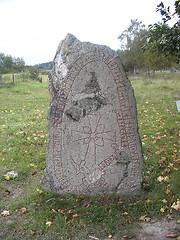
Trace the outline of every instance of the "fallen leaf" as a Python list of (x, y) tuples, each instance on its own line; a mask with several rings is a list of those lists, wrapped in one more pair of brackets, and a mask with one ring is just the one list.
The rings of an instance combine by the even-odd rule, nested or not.
[(166, 219), (167, 217), (170, 221), (171, 220), (174, 218), (172, 216), (168, 214), (167, 216), (166, 214)]
[(161, 154), (161, 151), (158, 151), (154, 154), (159, 155)]
[(163, 214), (165, 212), (165, 208), (161, 208), (160, 210)]
[(176, 203), (175, 201), (171, 207), (172, 208), (176, 210), (180, 210), (180, 201), (177, 201)]
[(169, 194), (171, 192), (170, 189), (167, 189), (166, 192), (166, 194)]
[(85, 204), (83, 205), (85, 208), (89, 208), (90, 206), (90, 204)]
[(66, 213), (71, 214), (74, 212), (71, 210), (70, 210)]
[(156, 179), (160, 182), (162, 182), (164, 179), (164, 177), (160, 176)]
[(51, 221), (47, 221), (46, 224), (49, 228), (52, 224), (52, 222)]
[(58, 212), (59, 212), (64, 215), (65, 215), (65, 211), (63, 209), (59, 209)]
[(167, 203), (167, 200), (165, 199), (162, 200), (163, 203)]
[(27, 213), (27, 209), (26, 208), (23, 208), (19, 209), (23, 214)]
[(75, 214), (71, 217), (75, 218), (80, 217), (80, 216), (81, 215)]
[(89, 236), (89, 238), (97, 240), (98, 240), (100, 239), (93, 236)]
[(171, 210), (170, 208), (169, 213), (172, 214), (173, 212), (172, 208)]
[(150, 218), (145, 215), (146, 216), (141, 216), (139, 219), (140, 221), (149, 222), (151, 221), (151, 218)]
[(123, 238), (131, 239), (129, 238), (132, 238), (128, 235), (124, 235)]
[(4, 216), (9, 216), (10, 214), (10, 212), (6, 210), (4, 210), (1, 214)]
[(122, 215), (129, 215), (127, 214), (129, 213), (126, 212), (122, 213)]
[(30, 230), (30, 233), (32, 236), (35, 235), (35, 231)]
[(39, 235), (43, 235), (42, 229), (41, 231), (40, 229)]
[(113, 237), (110, 233), (108, 236), (108, 238), (112, 238)]
[(176, 234), (165, 234), (165, 237), (168, 238), (177, 238), (179, 236)]
[(164, 181), (168, 182), (169, 184), (170, 180), (168, 176), (167, 175), (164, 179)]
[(30, 167), (38, 167), (34, 164), (32, 163), (28, 165), (32, 166)]
[(50, 211), (53, 213), (57, 213), (57, 211), (53, 209)]
[(153, 201), (149, 199), (145, 202), (148, 203), (152, 202)]

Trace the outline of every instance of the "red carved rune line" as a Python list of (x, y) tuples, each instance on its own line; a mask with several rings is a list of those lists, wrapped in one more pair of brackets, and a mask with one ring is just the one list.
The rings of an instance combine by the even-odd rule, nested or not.
[[(104, 148), (105, 144), (105, 142), (109, 144), (110, 148), (112, 144), (116, 142), (116, 129), (107, 131), (105, 129), (105, 124), (102, 124), (102, 116), (93, 114), (87, 116), (88, 124), (89, 122), (88, 126), (83, 126), (81, 131), (73, 130), (72, 131), (73, 142), (82, 142), (85, 146), (86, 148), (85, 155), (79, 166), (83, 163), (83, 164), (87, 164), (86, 161), (87, 156), (89, 151), (90, 151), (90, 147), (92, 147), (94, 152), (92, 154), (94, 157), (94, 161), (93, 165), (97, 167), (97, 147), (101, 147)], [(72, 161), (75, 162), (75, 160)]]

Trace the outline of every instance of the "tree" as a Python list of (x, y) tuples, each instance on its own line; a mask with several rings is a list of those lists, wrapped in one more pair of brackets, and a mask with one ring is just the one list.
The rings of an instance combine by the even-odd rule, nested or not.
[(155, 78), (155, 71), (157, 70), (168, 69), (174, 66), (174, 58), (173, 60), (172, 56), (165, 56), (164, 54), (160, 53), (153, 52), (149, 50), (146, 50), (145, 53), (145, 62), (147, 66), (148, 70), (148, 73), (150, 77), (150, 73), (149, 70), (153, 70), (153, 75)]
[(2, 53), (0, 53), (0, 67), (1, 69), (4, 65), (4, 61), (5, 55)]
[(31, 66), (29, 66), (30, 79), (40, 81), (39, 73), (39, 69), (35, 67)]
[(121, 49), (119, 52), (121, 58), (125, 67), (126, 71), (130, 71), (134, 70), (134, 74), (136, 74), (138, 68), (140, 68), (144, 67), (144, 54), (142, 48), (142, 46), (146, 43), (147, 35), (147, 31), (144, 24), (143, 25), (141, 21), (139, 22), (136, 18), (135, 20), (131, 20), (129, 27), (124, 31), (118, 37), (121, 43)]
[(13, 59), (11, 55), (7, 55), (6, 57), (5, 55), (4, 62), (4, 67), (8, 69), (12, 69), (13, 67)]
[(23, 58), (14, 58), (10, 55), (6, 55), (2, 53), (0, 53), (0, 73), (5, 73), (18, 72), (22, 71), (25, 67), (25, 62)]
[[(176, 61), (179, 65), (180, 61), (180, 0), (176, 0), (174, 4), (175, 8), (175, 10), (173, 14), (172, 12), (171, 14), (170, 7), (165, 7), (162, 1), (157, 7), (156, 11), (160, 11), (162, 18), (163, 22), (154, 24), (149, 26), (149, 36), (148, 34), (149, 39), (147, 47), (151, 52), (162, 54), (169, 57), (173, 57), (174, 61)], [(175, 19), (176, 21), (171, 28), (167, 23), (171, 20), (174, 20)]]
[(18, 71), (22, 71), (23, 70), (25, 66), (25, 62), (23, 58), (14, 58), (14, 68)]

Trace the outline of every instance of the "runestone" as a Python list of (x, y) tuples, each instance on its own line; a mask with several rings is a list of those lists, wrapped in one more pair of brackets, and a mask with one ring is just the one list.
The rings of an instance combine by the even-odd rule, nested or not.
[(139, 137), (136, 106), (136, 102), (133, 89), (125, 73), (118, 54), (107, 46), (97, 45), (87, 42), (81, 42), (69, 33), (64, 40), (60, 42), (54, 59), (52, 72), (49, 76), (49, 82), (50, 104), (48, 112), (48, 138), (46, 166), (41, 183), (43, 189), (59, 193), (64, 193), (69, 192), (74, 193), (91, 194), (102, 193), (126, 195), (135, 194), (141, 190), (142, 182), (142, 173), (143, 159), (141, 142)]

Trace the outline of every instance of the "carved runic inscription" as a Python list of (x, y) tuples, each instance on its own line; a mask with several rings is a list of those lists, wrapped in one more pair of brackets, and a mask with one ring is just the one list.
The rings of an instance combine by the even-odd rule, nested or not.
[(101, 151), (104, 151), (104, 148), (107, 147), (109, 148), (109, 152), (111, 152), (111, 148), (116, 144), (116, 130), (111, 130), (107, 131), (105, 128), (105, 124), (102, 123), (102, 116), (98, 115), (88, 115), (87, 117), (87, 121), (88, 125), (86, 126), (82, 126), (82, 130), (78, 131), (76, 130), (72, 130), (72, 138), (74, 143), (76, 142), (80, 142), (83, 146), (85, 149), (85, 154), (86, 155), (82, 156), (82, 160), (78, 163), (74, 160), (72, 156), (71, 157), (71, 161), (72, 165), (76, 171), (84, 173), (86, 177), (93, 172), (100, 170), (100, 166), (101, 164), (105, 159), (102, 160), (100, 154), (98, 156), (97, 148), (101, 148), (100, 152)]
[[(125, 193), (131, 193), (136, 192), (140, 189), (141, 181), (142, 159), (141, 147), (137, 127), (136, 110), (132, 87), (123, 72), (122, 67), (117, 56), (115, 57), (114, 52), (92, 45), (92, 51), (86, 51), (78, 57), (74, 59), (67, 71), (66, 76), (55, 94), (50, 108), (49, 125), (49, 139), (48, 146), (47, 163), (44, 176), (42, 180), (42, 186), (47, 189), (61, 193), (66, 192), (76, 192), (89, 193), (106, 191), (110, 192)], [(53, 84), (53, 77), (50, 84)]]

